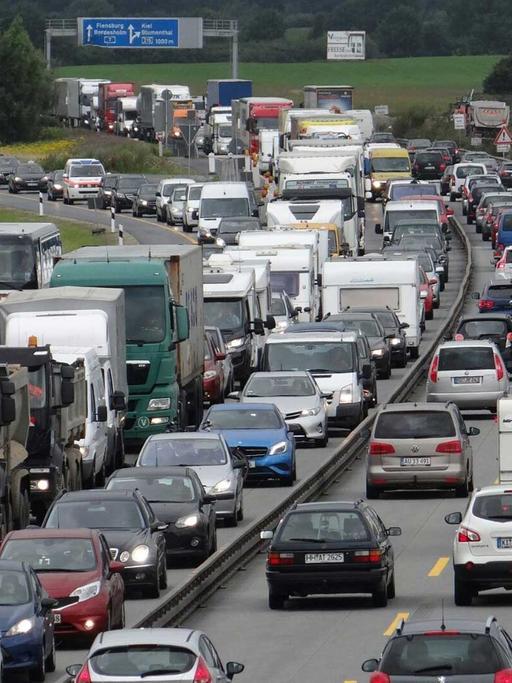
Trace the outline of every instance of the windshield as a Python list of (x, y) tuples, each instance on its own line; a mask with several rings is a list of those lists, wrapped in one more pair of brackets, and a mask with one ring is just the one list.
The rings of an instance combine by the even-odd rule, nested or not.
[(315, 395), (315, 388), (309, 377), (286, 376), (276, 377), (254, 377), (248, 381), (244, 390), (243, 395), (247, 397), (282, 397), (305, 396), (311, 396)]
[(127, 121), (135, 121), (137, 117), (137, 111), (135, 110), (128, 110), (124, 111), (124, 119)]
[(102, 186), (106, 189), (111, 189), (115, 187), (119, 178), (116, 176), (107, 176), (103, 179)]
[(347, 330), (360, 330), (362, 334), (371, 337), (378, 337), (382, 336), (382, 331), (378, 323), (373, 320), (369, 320), (347, 319), (344, 316), (342, 319), (345, 326)]
[(465, 338), (475, 339), (484, 338), (484, 339), (493, 336), (504, 336), (508, 331), (506, 322), (503, 320), (472, 320), (464, 323), (459, 328), (458, 333), (462, 334)]
[(512, 214), (503, 214), (501, 222), (500, 229), (507, 232), (512, 231)]
[(266, 351), (268, 369), (272, 371), (291, 370), (308, 370), (313, 372), (340, 373), (352, 372), (354, 367), (353, 345), (350, 343), (321, 341), (323, 342), (291, 342), (268, 344)]
[(226, 453), (220, 440), (195, 438), (185, 439), (173, 439), (169, 436), (169, 439), (157, 439), (147, 441), (142, 450), (136, 466), (164, 467), (179, 466), (196, 466), (223, 465), (227, 463)]
[(102, 529), (140, 529), (145, 527), (141, 513), (136, 503), (128, 500), (75, 501), (71, 502), (58, 502), (52, 509), (45, 525), (46, 528), (79, 528)]
[(256, 125), (257, 129), (277, 129), (277, 115), (274, 117), (258, 117), (256, 120)]
[(432, 185), (408, 184), (410, 185), (403, 185), (393, 186), (390, 199), (394, 201), (399, 200), (408, 196), (419, 196), (424, 195), (429, 196), (438, 194), (436, 187)]
[(213, 429), (238, 430), (263, 429), (279, 429), (283, 426), (278, 416), (274, 410), (263, 410), (252, 408), (237, 407), (231, 410), (213, 410), (208, 413), (206, 420), (207, 426)]
[(418, 209), (411, 209), (409, 210), (404, 210), (396, 211), (392, 210), (386, 211), (386, 227), (391, 229), (402, 221), (417, 219), (430, 219), (437, 222), (437, 213), (435, 209), (430, 210)]
[(380, 157), (378, 158), (372, 157), (371, 164), (371, 172), (405, 172), (410, 173), (410, 162), (408, 157)]
[(138, 177), (122, 177), (118, 179), (117, 189), (121, 191), (129, 191), (131, 190), (136, 191), (141, 185), (145, 183), (145, 178), (142, 176)]
[(201, 195), (202, 187), (203, 186), (198, 186), (200, 187), (191, 187), (189, 190), (188, 195), (188, 199), (191, 200), (199, 200)]
[(30, 596), (25, 573), (21, 571), (0, 571), (0, 606), (12, 606), (24, 604), (29, 602)]
[(155, 502), (164, 502), (168, 503), (179, 502), (191, 502), (195, 500), (195, 491), (191, 480), (187, 477), (166, 476), (162, 477), (151, 476), (146, 478), (142, 477), (125, 477), (119, 476), (110, 480), (107, 490), (139, 490), (142, 494), (150, 503)]
[(13, 235), (0, 235), (0, 289), (7, 288), (21, 289), (26, 287), (30, 284), (32, 288), (37, 288), (36, 263), (35, 256), (35, 247), (30, 238), (20, 238)]
[(460, 348), (449, 348), (441, 349), (439, 356), (438, 370), (441, 371), (490, 370), (495, 368), (493, 349), (488, 347), (469, 347), (465, 346)]
[(398, 241), (405, 236), (431, 236), (429, 235), (437, 236), (439, 232), (438, 224), (425, 224), (427, 225), (415, 224), (407, 225), (399, 224), (395, 226), (393, 233), (393, 240)]
[(172, 200), (173, 202), (178, 201), (185, 201), (186, 197), (186, 192), (187, 194), (186, 188), (180, 187), (174, 190), (172, 194)]
[(16, 175), (32, 175), (30, 174), (39, 175), (43, 175), (44, 171), (40, 165), (36, 164), (21, 164), (16, 167), (15, 171)]
[(503, 298), (512, 299), (512, 285), (496, 285), (494, 286), (488, 286), (488, 296), (496, 298)]
[(69, 173), (69, 177), (96, 177), (104, 175), (104, 168), (100, 165), (90, 164), (92, 165), (83, 165), (71, 166)]
[(90, 540), (77, 538), (34, 538), (32, 539), (16, 539), (10, 540), (2, 547), (2, 559), (9, 560), (24, 561), (30, 564), (35, 571), (53, 572), (74, 572), (91, 571), (95, 569), (97, 564), (93, 545)]
[(204, 299), (204, 315), (205, 325), (219, 328), (222, 332), (244, 329), (246, 321), (245, 310), (242, 299), (230, 299), (226, 300), (208, 299)]
[(166, 324), (165, 295), (163, 286), (130, 286), (124, 288), (125, 294), (126, 328), (126, 343), (158, 343), (164, 339)]
[(221, 138), (227, 138), (231, 139), (232, 137), (232, 128), (229, 124), (225, 126), (219, 126), (218, 129), (218, 136)]
[(281, 272), (279, 271), (270, 271), (270, 281), (271, 289), (277, 291), (284, 291), (291, 297), (297, 297), (299, 293), (300, 275), (298, 272), (286, 271)]
[(307, 178), (295, 180), (290, 179), (285, 181), (284, 190), (286, 191), (301, 190), (336, 190), (349, 187), (349, 183), (347, 179), (339, 179), (326, 177), (325, 179), (318, 178), (314, 179), (307, 179)]
[(490, 636), (473, 633), (451, 633), (447, 632), (424, 633), (393, 638), (384, 654), (380, 670), (392, 676), (404, 676), (406, 681), (411, 676), (424, 674), (426, 680), (433, 680), (438, 676), (438, 681), (446, 675), (450, 678), (460, 676), (470, 676), (467, 680), (472, 679), (477, 680), (477, 675), (492, 674), (501, 668), (496, 649)]
[(368, 541), (369, 537), (367, 528), (360, 514), (352, 511), (345, 511), (327, 510), (323, 512), (298, 512), (290, 514), (285, 521), (280, 530), (278, 541), (283, 542), (346, 542)]
[(169, 183), (164, 185), (162, 190), (161, 193), (163, 196), (170, 197), (175, 189), (181, 187), (186, 187), (187, 185), (183, 185), (182, 183), (178, 183), (174, 182), (175, 183)]
[(374, 435), (376, 438), (409, 439), (431, 438), (435, 434), (437, 438), (456, 436), (453, 420), (449, 412), (441, 411), (406, 411), (402, 412), (394, 411), (389, 413), (385, 412), (378, 417)]
[(140, 196), (141, 195), (156, 195), (158, 185), (154, 184), (143, 184), (139, 189)]
[(225, 217), (246, 216), (250, 216), (248, 199), (242, 197), (238, 198), (231, 198), (219, 198), (201, 199), (200, 212), (202, 218), (214, 218)]
[[(144, 680), (144, 676), (165, 675), (176, 675), (183, 674), (191, 670), (196, 661), (196, 655), (191, 651), (183, 647), (163, 645), (155, 642), (150, 644), (134, 645), (103, 649), (94, 653), (88, 660), (90, 666), (94, 672), (101, 676), (110, 677), (114, 680), (127, 677)], [(192, 680), (188, 675), (186, 680)]]
[(478, 496), (475, 500), (473, 505), (472, 514), (483, 519), (508, 521), (512, 520), (512, 495), (508, 492), (502, 494), (484, 495)]
[(255, 220), (256, 221), (229, 219), (222, 219), (219, 228), (219, 233), (227, 233), (231, 234), (241, 232), (241, 231), (245, 232), (260, 229), (259, 221)]
[(288, 314), (288, 312), (283, 298), (277, 298), (273, 297), (271, 304), (271, 314), (275, 316), (284, 316)]

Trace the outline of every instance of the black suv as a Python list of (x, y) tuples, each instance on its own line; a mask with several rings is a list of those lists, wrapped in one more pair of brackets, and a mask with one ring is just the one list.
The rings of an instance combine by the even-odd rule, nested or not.
[(466, 683), (496, 683), (509, 681), (512, 667), (512, 638), (498, 623), (495, 617), (490, 616), (485, 622), (473, 620), (450, 619), (446, 622), (429, 620), (418, 622), (401, 622), (395, 633), (387, 643), (380, 658), (366, 660), (361, 667), (364, 672), (376, 672), (370, 678), (370, 683), (385, 681), (391, 683), (421, 681), (421, 683), (438, 683), (442, 681), (460, 681)]
[(370, 313), (379, 321), (389, 339), (391, 352), (391, 359), (393, 367), (404, 368), (407, 364), (407, 343), (405, 330), (410, 326), (407, 322), (401, 322), (395, 312), (387, 306), (383, 307), (346, 307), (343, 312), (362, 313)]
[(84, 528), (97, 529), (103, 533), (109, 545), (112, 560), (121, 562), (124, 566), (122, 576), (127, 588), (145, 588), (151, 597), (159, 597), (161, 589), (167, 588), (166, 559), (166, 544), (164, 535), (167, 525), (156, 519), (154, 512), (145, 498), (137, 491), (108, 491), (99, 489), (82, 491), (64, 492), (55, 499), (48, 511), (42, 525), (43, 528)]
[(420, 180), (439, 179), (442, 177), (447, 165), (444, 160), (441, 152), (431, 151), (420, 151), (416, 153), (412, 167), (412, 176)]
[(148, 183), (144, 175), (123, 175), (118, 178), (111, 192), (111, 205), (114, 206), (116, 213), (120, 212), (124, 209), (132, 209), (133, 201), (137, 192), (141, 185)]
[(292, 507), (280, 522), (275, 533), (268, 531), (261, 532), (261, 539), (266, 540), (271, 539), (267, 557), (266, 576), (269, 592), (269, 609), (281, 609), (290, 596), (306, 597), (311, 594), (371, 593), (375, 607), (386, 607), (389, 598), (395, 598), (394, 553), (388, 537), (401, 535), (400, 527), (386, 528), (376, 511), (361, 500), (354, 502), (330, 502), (298, 504)]
[(366, 336), (370, 345), (372, 358), (376, 366), (379, 379), (387, 379), (391, 377), (392, 368), (391, 359), (391, 354), (389, 342), (390, 338), (386, 333), (383, 326), (375, 316), (371, 313), (361, 312), (357, 312), (350, 310), (329, 317), (328, 320), (335, 322), (340, 321), (344, 323), (346, 330), (358, 330)]
[(98, 208), (105, 209), (109, 208), (111, 204), (112, 191), (116, 184), (120, 176), (118, 175), (108, 174), (103, 177), (98, 193), (97, 198), (97, 204)]

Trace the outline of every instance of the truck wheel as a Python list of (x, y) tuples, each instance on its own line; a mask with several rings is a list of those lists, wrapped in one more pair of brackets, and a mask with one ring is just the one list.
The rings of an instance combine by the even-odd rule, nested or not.
[(101, 488), (104, 486), (106, 478), (106, 473), (105, 462), (106, 458), (104, 456), (102, 463), (101, 469), (100, 470), (95, 476), (95, 486), (99, 488)]
[(417, 359), (419, 356), (419, 347), (417, 346), (413, 347), (410, 347), (409, 352), (410, 350), (410, 355), (411, 359)]
[(29, 497), (26, 489), (19, 494), (18, 499), (14, 505), (13, 503), (12, 514), (13, 527), (16, 529), (24, 529), (29, 524), (30, 518), (30, 508)]

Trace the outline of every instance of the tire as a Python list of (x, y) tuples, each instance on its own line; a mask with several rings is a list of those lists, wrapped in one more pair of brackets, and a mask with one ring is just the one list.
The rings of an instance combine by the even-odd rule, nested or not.
[(455, 202), (456, 200), (456, 194), (452, 192), (450, 192), (450, 202)]
[(106, 478), (106, 455), (103, 459), (103, 463), (100, 471), (96, 474), (94, 480), (96, 489), (97, 488), (103, 488)]
[(477, 223), (476, 226), (476, 232), (477, 234), (481, 234), (482, 232), (482, 225)]
[(42, 683), (45, 679), (45, 667), (44, 648), (44, 644), (41, 649), (40, 657), (35, 667), (30, 669), (29, 674), (30, 680), (38, 683)]
[(410, 355), (411, 359), (418, 359), (419, 355), (419, 347), (417, 346), (413, 347), (410, 347)]
[(284, 608), (284, 603), (288, 597), (286, 594), (280, 593), (269, 587), (268, 600), (268, 605), (271, 610), (280, 610)]
[(243, 521), (244, 517), (244, 511), (243, 496), (243, 492), (242, 492), (239, 509), (238, 508), (237, 515), (237, 520), (239, 521)]
[(225, 526), (234, 528), (238, 526), (238, 515), (236, 510), (234, 513), (225, 517), (224, 518), (224, 522)]
[(49, 655), (45, 658), (45, 671), (51, 673), (55, 671), (56, 667), (56, 662), (55, 641), (53, 637), (52, 642), (52, 648)]
[(73, 199), (69, 199), (68, 197), (68, 205), (72, 205), (74, 204), (74, 200)]
[(391, 367), (391, 363), (389, 363), (389, 364), (385, 371), (381, 372), (379, 379), (388, 379), (391, 377), (392, 371)]
[(372, 594), (372, 598), (374, 606), (379, 608), (383, 608), (387, 606), (388, 600), (386, 576), (384, 578), (379, 586)]
[(460, 606), (471, 606), (473, 597), (473, 592), (469, 585), (456, 579), (454, 581), (454, 599), (455, 605)]
[(160, 572), (158, 568), (157, 568), (154, 579), (152, 585), (148, 587), (147, 593), (150, 598), (158, 599), (160, 596)]
[(462, 207), (462, 214), (463, 216), (467, 216), (467, 209), (465, 207), (463, 202)]
[(165, 558), (162, 564), (162, 567), (159, 581), (160, 589), (165, 590), (167, 587), (167, 578), (166, 567), (166, 563)]
[(192, 232), (192, 228), (186, 224), (184, 222), (183, 224), (183, 232), (187, 233), (191, 233)]
[(467, 475), (466, 478), (463, 484), (455, 487), (455, 497), (458, 498), (467, 498), (469, 494), (469, 480)]
[(402, 358), (400, 361), (400, 363), (398, 365), (399, 368), (405, 368), (407, 365), (407, 351), (405, 347), (404, 352)]
[(482, 240), (484, 241), (488, 241), (490, 240), (490, 236), (489, 233), (485, 232), (486, 233), (482, 232)]
[(216, 529), (214, 525), (213, 532), (213, 537), (211, 546), (210, 551), (210, 555), (214, 554), (217, 550), (217, 538)]
[(429, 310), (431, 311), (426, 312), (425, 317), (426, 320), (431, 320), (435, 317), (434, 316), (433, 310)]
[(64, 205), (68, 205), (69, 204), (69, 200), (64, 194), (63, 197), (63, 203)]
[(379, 490), (375, 487), (366, 482), (366, 498), (370, 500), (375, 500), (379, 498), (380, 494)]
[(394, 599), (396, 596), (395, 579), (395, 575), (394, 570), (393, 570), (391, 578), (387, 586), (387, 595), (388, 599)]
[(125, 610), (125, 606), (124, 601), (121, 608), (121, 614), (120, 619), (116, 625), (115, 628), (116, 630), (120, 630), (124, 628), (125, 628), (126, 619)]
[(467, 217), (467, 224), (470, 225), (474, 223), (474, 221), (473, 217), (468, 214)]
[(326, 427), (324, 435), (324, 437), (320, 439), (317, 439), (315, 443), (319, 447), (324, 448), (328, 445), (329, 437), (328, 432)]
[(281, 485), (286, 487), (293, 486), (296, 480), (296, 462), (294, 458), (291, 474), (286, 477), (282, 479)]
[(440, 299), (438, 298), (435, 302), (434, 300), (433, 307), (435, 309), (439, 309), (440, 307)]

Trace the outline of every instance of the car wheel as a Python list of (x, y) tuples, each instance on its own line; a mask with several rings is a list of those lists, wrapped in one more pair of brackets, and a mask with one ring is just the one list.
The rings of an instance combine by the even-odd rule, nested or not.
[(472, 601), (473, 597), (473, 591), (467, 583), (455, 579), (454, 584), (454, 599), (455, 605), (460, 606), (471, 606)]
[(407, 350), (408, 349), (404, 348), (403, 356), (402, 357), (398, 366), (398, 367), (403, 368), (405, 368), (407, 365)]
[(316, 440), (316, 444), (320, 447), (323, 448), (327, 446), (328, 445), (329, 437), (327, 427), (327, 425), (325, 425), (324, 433), (324, 437), (320, 439)]
[(482, 230), (482, 225), (477, 223), (476, 226), (476, 232), (477, 234), (481, 234)]
[(244, 512), (243, 495), (243, 491), (240, 497), (240, 502), (239, 507), (237, 513), (237, 520), (241, 522), (244, 518)]
[(373, 603), (375, 607), (386, 607), (388, 602), (387, 585), (386, 578), (385, 576), (380, 583), (377, 589), (372, 593), (372, 597)]
[(282, 485), (285, 486), (293, 486), (293, 485), (296, 480), (296, 463), (294, 458), (293, 462), (291, 474), (286, 477), (282, 479)]
[(158, 567), (157, 567), (152, 585), (148, 587), (147, 593), (150, 598), (158, 599), (160, 596), (160, 571)]
[(482, 240), (485, 241), (489, 241), (490, 237), (489, 233), (485, 232), (486, 233), (482, 232)]
[(451, 202), (455, 202), (456, 200), (456, 193), (452, 192), (450, 192), (450, 200)]
[(160, 212), (159, 213), (157, 209), (156, 216), (157, 222), (163, 222), (163, 218)]
[(467, 210), (463, 202), (462, 209), (462, 214), (463, 216), (467, 216)]
[(458, 498), (467, 498), (469, 494), (469, 483), (468, 476), (466, 476), (466, 478), (463, 484), (455, 487), (455, 497)]
[(167, 581), (166, 564), (165, 557), (162, 563), (160, 575), (160, 589), (162, 589), (163, 590), (167, 588)]
[(119, 619), (115, 626), (113, 628), (117, 630), (121, 630), (121, 629), (125, 628), (126, 619), (125, 612), (125, 605), (123, 601), (120, 612)]
[(104, 486), (106, 478), (106, 469), (105, 462), (106, 458), (104, 457), (100, 471), (95, 475), (95, 484), (96, 488), (101, 488)]
[(417, 346), (413, 347), (410, 347), (410, 355), (411, 359), (418, 359), (419, 355), (419, 347)]
[(425, 317), (426, 320), (431, 320), (434, 318), (434, 314), (432, 308), (431, 310), (426, 312)]
[(192, 228), (187, 224), (183, 223), (183, 232), (189, 233), (192, 232)]
[(469, 225), (473, 224), (474, 220), (473, 222), (473, 217), (468, 214), (467, 217), (467, 224)]
[(56, 667), (56, 659), (55, 644), (55, 640), (56, 639), (52, 638), (52, 646), (50, 652), (46, 658), (45, 663), (45, 671), (50, 673), (55, 671)]
[(275, 589), (269, 588), (268, 599), (268, 604), (270, 609), (275, 610), (279, 610), (284, 608), (284, 604), (289, 595), (282, 593), (276, 591)]
[(380, 379), (389, 379), (391, 376), (391, 371), (392, 373), (391, 367), (391, 363), (389, 363), (386, 369), (380, 373)]
[(44, 648), (44, 644), (41, 649), (40, 657), (38, 659), (36, 666), (30, 669), (29, 676), (31, 680), (36, 682), (41, 683), (45, 680), (45, 665)]
[(68, 205), (72, 205), (74, 204), (74, 200), (69, 198), (68, 199)]
[(439, 309), (440, 307), (440, 299), (438, 298), (433, 304), (434, 309)]
[(380, 497), (380, 493), (378, 489), (367, 482), (366, 483), (366, 498), (372, 500), (378, 499)]
[(236, 509), (233, 514), (229, 515), (224, 518), (224, 522), (225, 526), (230, 527), (237, 527), (238, 525), (238, 515)]
[(211, 545), (210, 550), (210, 555), (214, 554), (217, 550), (217, 540), (216, 529), (214, 525), (213, 529), (213, 533)]
[(393, 599), (396, 597), (395, 578), (395, 574), (393, 569), (392, 573), (391, 578), (387, 586), (387, 595), (388, 599)]

